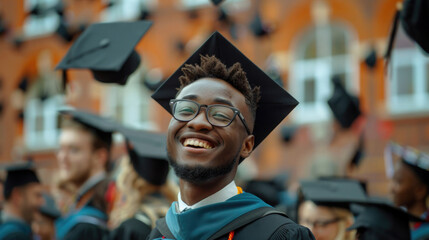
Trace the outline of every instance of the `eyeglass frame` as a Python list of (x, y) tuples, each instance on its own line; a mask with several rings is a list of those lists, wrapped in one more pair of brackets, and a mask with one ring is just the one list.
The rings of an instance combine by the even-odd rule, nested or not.
[[(169, 103), (171, 111), (173, 118), (177, 120), (177, 121), (186, 122), (192, 121), (194, 119), (199, 115), (202, 106), (206, 108), (205, 115), (208, 122), (213, 126), (222, 127), (226, 127), (230, 125), (238, 115), (245, 128), (248, 135), (252, 134), (242, 114), (238, 109), (234, 107), (221, 104), (214, 104), (210, 105), (204, 104), (200, 104), (197, 102), (192, 100), (186, 99), (170, 99)], [(219, 106), (228, 108), (234, 111), (234, 115), (231, 119), (231, 120), (227, 125), (223, 126), (217, 125), (212, 123), (209, 119), (208, 113), (207, 109), (214, 106)], [(177, 119), (174, 113), (174, 104), (180, 101), (185, 101), (194, 103), (198, 106), (198, 110), (192, 118), (188, 120), (183, 120)]]

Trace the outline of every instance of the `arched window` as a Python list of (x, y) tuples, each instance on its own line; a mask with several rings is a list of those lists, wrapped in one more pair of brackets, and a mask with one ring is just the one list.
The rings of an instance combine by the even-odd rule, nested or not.
[(308, 30), (296, 40), (296, 50), (294, 54), (294, 60), (291, 66), (290, 77), (290, 90), (300, 103), (294, 111), (293, 120), (298, 123), (309, 123), (326, 121), (331, 118), (331, 113), (327, 101), (333, 91), (333, 86), (331, 80), (333, 76), (339, 76), (347, 88), (356, 94), (358, 88), (357, 63), (350, 53), (352, 42), (352, 34), (344, 26), (337, 24), (331, 24), (329, 25), (319, 25)]
[(392, 53), (389, 69), (389, 77), (386, 78), (387, 93), (388, 99), (387, 103), (390, 114), (403, 114), (416, 113), (429, 110), (429, 105), (427, 104), (429, 100), (429, 57), (424, 55), (422, 50), (411, 40), (406, 35), (402, 28), (399, 28), (397, 33), (395, 47)]

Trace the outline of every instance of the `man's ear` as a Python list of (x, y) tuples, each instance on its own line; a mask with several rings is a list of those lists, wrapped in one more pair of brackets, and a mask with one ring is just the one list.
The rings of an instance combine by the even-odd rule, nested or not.
[(241, 150), (240, 155), (243, 159), (248, 157), (252, 153), (254, 145), (254, 139), (255, 139), (254, 135), (248, 135), (243, 142)]

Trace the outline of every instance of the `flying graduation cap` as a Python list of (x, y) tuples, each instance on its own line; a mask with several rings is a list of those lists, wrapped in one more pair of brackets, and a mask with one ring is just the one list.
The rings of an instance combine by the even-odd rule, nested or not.
[(253, 134), (255, 137), (255, 149), (270, 133), (297, 105), (298, 101), (282, 88), (257, 66), (244, 55), (217, 31), (211, 35), (207, 41), (174, 72), (151, 97), (171, 113), (169, 105), (169, 101), (175, 97), (180, 86), (179, 77), (183, 75), (181, 69), (187, 64), (200, 64), (200, 56), (214, 56), (229, 68), (234, 64), (238, 62), (246, 74), (248, 80), (252, 88), (256, 86), (260, 86), (261, 97), (258, 104)]
[(341, 81), (339, 77), (335, 76), (332, 80), (334, 87), (334, 92), (330, 99), (328, 100), (328, 104), (333, 113), (334, 117), (335, 117), (342, 127), (346, 129), (350, 127), (353, 123), (361, 114), (359, 106), (359, 99), (356, 97), (349, 94), (346, 90)]
[(167, 161), (166, 144), (166, 138), (165, 134), (156, 133), (128, 128), (121, 125), (117, 130), (122, 133), (126, 139), (127, 144), (127, 148), (132, 165), (138, 174), (145, 180), (154, 185), (163, 185), (166, 181), (169, 170), (169, 165)]
[(8, 199), (11, 195), (14, 188), (24, 186), (31, 183), (41, 183), (35, 171), (36, 165), (31, 161), (26, 161), (24, 162), (18, 162), (10, 164), (6, 164), (0, 165), (0, 169), (5, 169), (7, 172), (7, 176), (4, 185), (4, 191), (3, 193), (5, 198)]
[(403, 4), (403, 8), (400, 15), (400, 19), (403, 28), (409, 37), (415, 41), (428, 55), (429, 53), (429, 1), (425, 0), (405, 0)]
[(359, 239), (366, 240), (384, 239), (399, 240), (411, 240), (409, 221), (416, 222), (422, 222), (423, 220), (410, 214), (399, 208), (392, 205), (386, 201), (375, 199), (368, 199), (366, 203), (360, 203), (359, 205), (353, 204), (351, 209), (357, 209), (357, 216), (353, 224), (346, 230), (352, 230), (357, 229), (360, 237)]
[[(96, 80), (105, 83), (116, 83), (121, 85), (125, 85), (129, 76), (136, 70), (140, 63), (140, 56), (134, 49), (137, 44), (153, 23), (149, 21), (136, 21), (134, 22), (125, 22), (99, 23), (91, 25), (82, 33), (71, 47), (65, 56), (57, 66), (56, 69), (60, 69), (65, 70), (70, 69), (90, 69), (93, 75)], [(63, 78), (66, 78), (66, 73), (64, 70)], [(62, 80), (67, 82), (67, 79)]]

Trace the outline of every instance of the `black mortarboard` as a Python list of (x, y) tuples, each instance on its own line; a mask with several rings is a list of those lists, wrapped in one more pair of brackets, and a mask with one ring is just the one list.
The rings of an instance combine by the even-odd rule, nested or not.
[(253, 34), (258, 37), (262, 37), (268, 35), (271, 31), (272, 30), (268, 28), (266, 24), (264, 24), (261, 17), (259, 12), (257, 12), (254, 16), (250, 24), (250, 29), (251, 29)]
[[(382, 239), (401, 240), (406, 240), (411, 239), (409, 221), (417, 221), (421, 223), (422, 219), (413, 216), (401, 209), (381, 200), (370, 200), (363, 205), (359, 204), (359, 210), (354, 222), (347, 230), (360, 229), (362, 237), (358, 239), (368, 240), (373, 238), (364, 236), (382, 236)], [(356, 205), (351, 205), (353, 209)]]
[(45, 204), (41, 206), (39, 210), (41, 214), (42, 214), (53, 219), (56, 219), (60, 217), (61, 215), (61, 213), (56, 204), (55, 201), (52, 196), (48, 195), (47, 193), (43, 193), (44, 203)]
[(152, 97), (170, 113), (169, 100), (175, 98), (180, 85), (179, 78), (183, 74), (181, 70), (186, 64), (200, 64), (200, 57), (205, 55), (214, 56), (221, 60), (222, 63), (229, 67), (238, 62), (246, 73), (247, 78), (252, 88), (256, 86), (260, 86), (261, 97), (258, 103), (258, 107), (256, 113), (255, 125), (253, 133), (255, 137), (255, 149), (269, 134), (297, 105), (298, 101), (271, 79), (257, 66), (252, 62), (218, 32), (214, 32), (208, 40), (184, 63), (174, 72), (152, 96)]
[(409, 147), (404, 147), (392, 142), (390, 145), (393, 153), (400, 158), (403, 163), (410, 167), (419, 179), (424, 183), (429, 186), (429, 155), (425, 153), (417, 151), (416, 149)]
[(221, 4), (223, 0), (211, 0), (212, 3), (217, 6)]
[(405, 0), (403, 4), (403, 8), (400, 15), (400, 19), (403, 27), (408, 36), (414, 40), (425, 52), (429, 54), (429, 1), (425, 0)]
[(328, 100), (328, 104), (333, 113), (334, 116), (343, 128), (349, 128), (353, 123), (361, 114), (359, 106), (359, 100), (357, 97), (350, 95), (342, 84), (339, 78), (335, 76), (332, 80), (334, 87), (334, 92), (330, 99)]
[(166, 143), (166, 138), (165, 134), (156, 133), (140, 130), (133, 129), (121, 126), (118, 130), (122, 133), (127, 140), (127, 147), (131, 163), (138, 174), (144, 179), (150, 183), (156, 185), (163, 185), (166, 181), (169, 170), (169, 165), (167, 160)]
[(7, 176), (4, 185), (4, 196), (6, 199), (9, 198), (12, 192), (13, 188), (22, 186), (26, 185), (30, 183), (38, 183), (40, 182), (35, 171), (35, 165), (32, 161), (23, 162), (8, 164), (0, 165), (0, 169), (5, 169), (7, 172)]
[(69, 116), (75, 121), (80, 123), (87, 127), (90, 130), (97, 136), (104, 141), (110, 145), (112, 141), (112, 133), (117, 129), (117, 123), (111, 119), (94, 114), (86, 111), (74, 109), (69, 109), (65, 110), (60, 110), (59, 112), (64, 115)]
[(296, 126), (283, 126), (281, 130), (281, 134), (283, 141), (288, 142), (290, 142), (292, 140), (296, 133), (298, 129), (298, 127)]
[(277, 188), (273, 181), (269, 180), (250, 180), (244, 189), (244, 191), (253, 194), (258, 197), (262, 199), (263, 201), (272, 206), (275, 206), (279, 204), (280, 200), (280, 192)]
[(101, 82), (108, 83), (116, 83), (121, 85), (125, 85), (128, 77), (136, 70), (140, 63), (140, 57), (134, 48), (153, 23), (149, 21), (137, 21), (133, 22), (98, 23), (91, 25), (81, 34), (71, 47), (66, 55), (55, 69), (91, 69), (95, 79)]
[(329, 180), (311, 180), (301, 181), (301, 191), (302, 197), (306, 200), (314, 201), (313, 202), (318, 205), (348, 208), (351, 203), (356, 203), (365, 202), (367, 198), (366, 194), (360, 182), (349, 179), (346, 180), (342, 179), (331, 179)]

